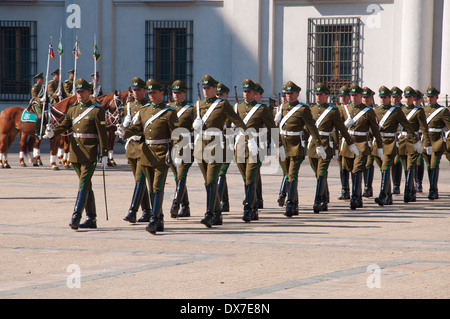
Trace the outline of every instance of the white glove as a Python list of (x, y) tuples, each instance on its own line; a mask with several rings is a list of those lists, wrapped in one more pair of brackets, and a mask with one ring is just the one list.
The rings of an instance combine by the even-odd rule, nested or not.
[(384, 155), (384, 149), (382, 148), (377, 148), (378, 157), (381, 159), (383, 159)]
[(355, 123), (355, 122), (352, 118), (348, 118), (344, 123), (347, 129), (354, 125)]
[(327, 156), (326, 152), (323, 147), (324, 146), (319, 146), (317, 147), (316, 148), (316, 152), (324, 161), (327, 157)]
[(119, 137), (120, 139), (124, 139), (123, 138), (125, 134), (123, 125), (118, 124), (117, 126), (117, 130), (115, 131), (115, 135)]
[(49, 139), (53, 138), (55, 134), (54, 133), (51, 125), (47, 125), (46, 128), (44, 136), (43, 134), (43, 139)]
[(419, 154), (423, 152), (422, 143), (420, 140), (418, 142), (414, 144), (414, 149), (418, 154), (419, 152)]
[(125, 128), (130, 126), (132, 122), (132, 118), (130, 114), (129, 114), (126, 116), (125, 117), (123, 124), (123, 125)]
[(350, 151), (356, 155), (356, 156), (360, 156), (358, 155), (360, 154), (358, 149), (357, 148), (355, 144), (353, 144), (349, 146)]
[(280, 146), (277, 150), (277, 156), (280, 161), (285, 161), (286, 159), (286, 155), (285, 151), (284, 146)]
[(251, 137), (253, 138), (249, 138), (248, 143), (248, 147), (250, 154), (255, 155), (259, 154), (258, 153), (258, 146), (255, 138)]
[(278, 126), (281, 120), (282, 115), (281, 112), (277, 112), (275, 117), (274, 119), (276, 126)]
[(203, 126), (203, 122), (201, 118), (199, 117), (197, 117), (194, 122), (193, 124), (193, 128), (195, 131), (199, 131), (201, 130)]
[(432, 153), (432, 147), (431, 146), (427, 146), (426, 148), (425, 146), (425, 150), (427, 155), (431, 155)]
[(228, 136), (230, 135), (225, 135), (226, 143), (228, 149), (232, 151), (236, 150), (235, 149), (235, 146), (234, 135)]

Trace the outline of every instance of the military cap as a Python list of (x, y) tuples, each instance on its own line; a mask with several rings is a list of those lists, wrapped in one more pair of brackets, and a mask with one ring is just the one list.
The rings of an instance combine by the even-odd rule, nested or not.
[(91, 90), (91, 86), (90, 85), (86, 80), (82, 78), (78, 78), (75, 83), (75, 91), (86, 90)]
[(206, 74), (201, 78), (202, 85), (207, 86), (211, 86), (218, 87), (216, 86), (220, 83), (217, 81), (211, 76), (207, 74)]
[(44, 78), (44, 76), (43, 72), (40, 73), (34, 76), (35, 79)]
[(158, 81), (154, 79), (149, 79), (146, 83), (148, 90), (152, 91), (153, 90), (157, 90), (161, 91), (164, 90), (164, 85)]
[(407, 97), (411, 96), (415, 97), (416, 96), (416, 92), (412, 87), (408, 86), (404, 89), (404, 96)]
[(390, 89), (385, 86), (381, 86), (379, 89), (379, 95), (382, 96), (390, 96), (392, 94)]
[(259, 83), (255, 82), (255, 83), (257, 87), (257, 91), (261, 94), (265, 93), (264, 92), (264, 89), (262, 87)]
[(423, 99), (424, 94), (420, 91), (419, 90), (415, 90), (416, 94), (416, 98), (421, 99)]
[(257, 85), (250, 79), (248, 78), (243, 80), (242, 84), (244, 91), (247, 90), (257, 90)]
[(348, 86), (342, 86), (339, 91), (339, 95), (348, 95), (350, 94), (350, 90)]
[(370, 88), (366, 87), (365, 86), (362, 90), (363, 97), (364, 96), (373, 96), (375, 94)]
[(146, 88), (146, 83), (142, 79), (138, 77), (134, 77), (132, 80), (131, 88), (133, 89), (142, 88)]
[(69, 70), (68, 73), (70, 74), (74, 74), (75, 72), (75, 70), (73, 69), (71, 70)]
[(215, 92), (219, 93), (223, 92), (225, 93), (229, 93), (230, 89), (225, 85), (222, 83), (218, 83), (217, 87), (217, 91)]
[(427, 88), (426, 95), (429, 96), (439, 95), (440, 93), (440, 91), (435, 88), (436, 87), (431, 86)]
[(184, 81), (180, 80), (177, 80), (173, 82), (171, 86), (172, 90), (172, 92), (187, 92), (187, 86)]
[(286, 93), (286, 85), (283, 85), (281, 88), (281, 93), (284, 94)]
[(93, 73), (92, 72), (91, 77), (94, 77), (96, 75), (98, 78), (99, 76), (99, 72), (98, 71)]
[(329, 94), (329, 88), (323, 83), (320, 82), (316, 84), (314, 88), (314, 92), (317, 93), (322, 93)]
[(358, 85), (356, 84), (352, 84), (350, 88), (350, 94), (356, 94), (361, 93), (361, 94), (363, 93), (363, 89)]
[(301, 88), (294, 83), (295, 82), (289, 81), (287, 83), (286, 81), (285, 88), (285, 92), (290, 92), (292, 91), (296, 92), (300, 92), (301, 90)]
[(53, 75), (59, 74), (60, 70), (59, 72), (59, 68), (55, 70), (50, 74)]
[(396, 86), (394, 86), (391, 90), (391, 95), (395, 96), (396, 95), (402, 95), (403, 93), (403, 91), (399, 88)]

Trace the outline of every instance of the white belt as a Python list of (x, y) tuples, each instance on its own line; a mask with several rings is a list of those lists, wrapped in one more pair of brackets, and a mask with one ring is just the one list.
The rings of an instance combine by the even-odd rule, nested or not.
[(130, 140), (139, 141), (141, 140), (141, 136), (136, 135), (134, 136), (133, 136), (129, 138)]
[(94, 134), (82, 133), (73, 133), (73, 137), (76, 138), (98, 138), (98, 134)]
[(154, 140), (150, 140), (146, 139), (145, 141), (147, 145), (162, 144), (166, 144), (171, 142), (171, 139), (166, 139)]
[(318, 133), (320, 134), (318, 135), (330, 137), (331, 136), (333, 132), (329, 132), (319, 131)]
[(389, 133), (381, 132), (381, 134), (380, 132), (381, 136), (385, 138), (386, 137), (396, 137), (397, 133)]
[(215, 131), (211, 130), (213, 131), (202, 131), (202, 135), (207, 136), (222, 136), (223, 132), (221, 131)]
[(429, 132), (440, 133), (443, 131), (443, 128), (439, 129), (440, 128), (429, 128), (428, 130)]
[[(403, 131), (399, 134), (402, 136), (407, 136), (408, 134), (408, 132), (404, 131)], [(418, 136), (420, 133), (420, 131), (415, 132), (416, 135)]]
[(347, 132), (351, 135), (356, 136), (368, 136), (369, 134), (369, 132), (363, 132), (351, 130), (350, 130)]
[(299, 132), (294, 131), (290, 131), (282, 130), (279, 132), (283, 135), (288, 136), (303, 136), (303, 131), (297, 131)]

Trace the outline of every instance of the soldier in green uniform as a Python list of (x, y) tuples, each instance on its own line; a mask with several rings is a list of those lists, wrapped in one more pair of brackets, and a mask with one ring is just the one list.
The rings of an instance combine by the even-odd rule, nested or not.
[[(70, 146), (70, 161), (79, 178), (79, 186), (78, 193), (71, 222), (69, 226), (73, 229), (84, 228), (96, 228), (96, 211), (94, 194), (91, 180), (100, 156), (102, 165), (106, 165), (106, 158), (108, 150), (108, 145), (106, 129), (105, 112), (101, 106), (89, 99), (90, 93), (90, 88), (89, 83), (80, 77), (76, 82), (76, 91), (78, 103), (69, 108), (62, 122), (54, 128), (48, 127), (43, 138), (54, 138), (70, 129), (73, 130)], [(84, 207), (86, 211), (87, 218), (85, 222), (80, 225), (80, 221)]]
[[(407, 132), (402, 130), (399, 137), (399, 152), (398, 157), (399, 157), (405, 172), (405, 181), (404, 202), (416, 202), (416, 194), (414, 180), (415, 182), (415, 171), (418, 160), (422, 153), (414, 150), (414, 142), (407, 137)], [(429, 138), (428, 129), (425, 113), (421, 105), (415, 107), (414, 102), (416, 98), (416, 92), (412, 87), (408, 86), (404, 90), (405, 105), (402, 109), (406, 117), (419, 139), (421, 138), (422, 142), (422, 145), (428, 154), (431, 154), (431, 142)], [(420, 132), (424, 133), (420, 137)]]
[[(397, 154), (394, 161), (391, 169), (392, 177), (392, 182), (393, 186), (392, 191), (393, 194), (400, 194), (400, 188), (402, 176), (402, 165), (399, 154)], [(396, 86), (391, 88), (391, 104), (399, 107), (403, 110), (404, 105), (402, 103), (402, 99), (403, 91)], [(397, 137), (398, 142), (400, 137)]]
[(174, 157), (174, 163), (170, 165), (175, 177), (176, 187), (175, 197), (172, 204), (170, 213), (172, 218), (183, 217), (190, 217), (189, 197), (186, 184), (188, 172), (193, 163), (192, 149), (193, 135), (192, 125), (194, 120), (193, 109), (192, 104), (187, 103), (186, 99), (188, 87), (182, 80), (177, 80), (172, 83), (171, 89), (174, 102), (168, 104), (174, 108), (177, 115), (177, 119), (175, 123), (176, 130), (174, 133), (175, 137), (174, 144), (174, 150), (177, 150), (177, 156)]
[[(338, 163), (340, 172), (340, 179), (342, 188), (341, 191), (341, 196), (337, 199), (342, 200), (350, 199), (350, 189), (349, 176), (349, 172), (343, 167), (342, 162), (343, 159), (341, 151), (342, 145), (342, 139), (338, 137), (339, 145)], [(350, 104), (350, 88), (347, 86), (342, 86), (339, 91), (339, 108), (342, 118), (345, 111), (345, 107)]]
[(422, 148), (421, 142), (419, 140), (401, 108), (396, 105), (391, 105), (390, 97), (392, 92), (384, 86), (379, 89), (381, 106), (376, 108), (375, 109), (379, 127), (383, 141), (383, 147), (384, 153), (381, 166), (381, 184), (379, 196), (375, 198), (375, 202), (381, 206), (388, 205), (392, 205), (392, 193), (390, 177), (390, 170), (396, 157), (398, 154), (398, 128), (400, 124), (407, 133), (407, 137), (412, 140), (414, 149), (420, 152)]
[(248, 130), (254, 130), (254, 133), (248, 139), (245, 144), (245, 150), (240, 153), (239, 143), (244, 142), (245, 136), (240, 136), (236, 138), (236, 163), (244, 182), (245, 188), (245, 195), (243, 215), (242, 219), (246, 222), (258, 219), (257, 184), (260, 177), (259, 172), (262, 161), (262, 155), (258, 152), (265, 146), (262, 146), (261, 133), (264, 126), (270, 129), (275, 128), (275, 124), (273, 120), (273, 115), (265, 104), (260, 103), (255, 100), (255, 95), (259, 87), (252, 80), (247, 78), (242, 82), (243, 94), (243, 101), (236, 106), (236, 112), (243, 121)]
[[(418, 160), (417, 161), (415, 176), (415, 189), (416, 193), (422, 193), (423, 191), (422, 180), (423, 182), (424, 171), (425, 163), (424, 165), (423, 153), (421, 153)], [(420, 90), (415, 90), (416, 94), (416, 96), (413, 103), (415, 107), (422, 107), (423, 109), (424, 103), (423, 94)], [(422, 138), (423, 133), (424, 132), (420, 131), (420, 138)]]
[(74, 74), (75, 70), (73, 69), (68, 71), (69, 77), (64, 83), (63, 86), (66, 97), (71, 97), (73, 94), (73, 88)]
[[(142, 150), (144, 139), (143, 134), (138, 134), (128, 138), (125, 147), (125, 153), (135, 181), (135, 185), (129, 210), (127, 216), (123, 219), (131, 223), (136, 222), (136, 214), (140, 207), (142, 207), (143, 214), (137, 221), (140, 222), (149, 222), (152, 211), (150, 205), (150, 197), (146, 183), (146, 179), (141, 162)], [(132, 96), (132, 100), (128, 101), (124, 109), (124, 118), (123, 127), (128, 128), (136, 123), (141, 109), (147, 106), (146, 94), (147, 90), (146, 82), (138, 77), (134, 77), (131, 82)]]
[[(286, 101), (286, 87), (284, 84), (281, 88), (280, 99), (280, 104), (276, 107), (273, 110), (273, 114), (276, 127), (277, 126), (279, 126), (282, 116), (282, 106)], [(288, 186), (288, 179), (286, 175), (282, 165), (279, 166), (282, 168), (282, 175), (283, 173), (282, 181), (280, 187), (279, 196), (277, 200), (279, 207), (283, 207), (285, 204)], [(279, 160), (280, 163), (284, 162), (284, 160)], [(305, 135), (304, 138), (306, 138)]]
[(306, 155), (306, 141), (304, 135), (305, 127), (311, 135), (311, 147), (314, 147), (318, 153), (325, 157), (325, 150), (310, 109), (307, 105), (300, 103), (298, 99), (301, 88), (292, 81), (288, 81), (284, 86), (286, 95), (286, 102), (281, 105), (279, 110), (280, 118), (279, 124), (280, 140), (280, 144), (277, 156), (287, 181), (287, 196), (286, 207), (284, 215), (290, 218), (291, 217), (298, 214), (298, 175), (300, 167), (304, 160)]
[[(258, 209), (262, 209), (264, 207), (263, 202), (264, 202), (262, 192), (262, 178), (259, 169), (257, 173), (257, 178), (255, 179), (256, 185), (256, 191), (257, 205)], [(260, 142), (260, 146), (264, 148), (267, 154), (268, 150), (268, 147), (271, 143), (270, 144), (271, 138), (270, 134), (271, 130), (266, 127), (265, 130), (261, 131)], [(257, 88), (255, 94), (255, 101), (258, 103), (262, 103), (264, 91), (263, 87), (259, 83), (255, 82)], [(269, 110), (273, 120), (273, 109), (268, 106), (264, 104)]]
[(158, 81), (154, 79), (149, 79), (146, 84), (151, 103), (146, 106), (141, 108), (135, 124), (125, 129), (120, 126), (115, 134), (122, 138), (128, 138), (135, 135), (143, 135), (146, 143), (142, 144), (141, 163), (143, 170), (148, 182), (150, 192), (153, 196), (152, 213), (149, 224), (145, 229), (153, 235), (158, 231), (164, 231), (164, 217), (162, 209), (164, 194), (165, 183), (170, 163), (171, 143), (171, 136), (174, 129), (177, 116), (174, 108), (163, 102), (162, 98), (164, 94), (164, 86)]
[[(212, 226), (214, 218), (214, 223), (219, 225), (222, 224), (222, 218), (220, 210), (217, 186), (217, 179), (221, 168), (223, 164), (223, 130), (225, 122), (227, 118), (241, 131), (237, 133), (243, 134), (242, 130), (246, 131), (246, 126), (238, 115), (234, 112), (233, 108), (227, 100), (217, 98), (216, 94), (218, 82), (211, 76), (206, 74), (202, 77), (203, 93), (204, 99), (198, 101), (194, 107), (194, 114), (195, 118), (193, 126), (194, 130), (194, 154), (204, 178), (207, 195), (206, 208), (206, 212), (204, 218), (200, 221), (208, 228)], [(216, 212), (216, 217), (213, 217)]]
[[(45, 123), (46, 115), (43, 116), (43, 106), (45, 99), (45, 93), (44, 76), (42, 72), (34, 76), (36, 82), (33, 86), (31, 92), (32, 99), (31, 99), (29, 108), (32, 112), (36, 114), (36, 123), (35, 136), (40, 139), (41, 122), (44, 121)], [(47, 97), (48, 100), (48, 94)]]
[(361, 182), (362, 184), (363, 173), (367, 161), (367, 157), (371, 154), (371, 144), (370, 131), (375, 138), (380, 157), (383, 155), (383, 149), (382, 140), (376, 119), (376, 116), (372, 106), (374, 92), (368, 87), (362, 88), (355, 84), (350, 87), (351, 99), (352, 104), (344, 106), (345, 110), (342, 115), (349, 134), (354, 138), (355, 144), (359, 151), (359, 155), (355, 155), (349, 148), (347, 143), (344, 139), (342, 147), (342, 154), (343, 158), (342, 163), (344, 169), (352, 174), (352, 194), (349, 207), (353, 210), (363, 207)]
[(310, 164), (315, 174), (317, 181), (316, 190), (316, 194), (313, 207), (314, 213), (318, 213), (321, 211), (327, 211), (329, 198), (327, 193), (328, 187), (327, 183), (328, 167), (334, 155), (333, 135), (333, 130), (338, 130), (349, 146), (349, 150), (358, 156), (359, 152), (351, 136), (349, 135), (337, 106), (332, 104), (327, 103), (329, 95), (329, 90), (327, 86), (322, 83), (317, 83), (314, 88), (316, 104), (311, 107), (311, 112), (319, 132), (321, 143), (324, 146), (325, 156), (318, 154), (315, 147), (310, 143), (308, 154), (310, 160)]
[(427, 88), (426, 94), (428, 103), (424, 108), (425, 114), (427, 118), (428, 130), (432, 146), (432, 151), (431, 156), (423, 152), (423, 156), (429, 171), (429, 179), (430, 185), (428, 199), (434, 200), (439, 198), (438, 188), (438, 184), (440, 164), (440, 160), (446, 149), (446, 136), (445, 132), (450, 129), (450, 112), (446, 107), (442, 106), (437, 103), (439, 97), (440, 91), (434, 87), (431, 86)]
[(52, 73), (53, 80), (48, 83), (48, 93), (50, 97), (50, 102), (53, 106), (54, 105), (59, 102), (66, 97), (64, 90), (61, 87), (61, 92), (59, 86), (60, 77), (60, 73), (59, 69), (55, 69)]
[[(95, 74), (95, 72), (91, 74), (92, 82), (90, 82), (90, 84), (92, 88), (92, 97), (96, 98), (97, 97), (105, 95), (103, 93), (102, 86), (100, 83), (100, 76), (98, 70)], [(95, 83), (95, 91), (94, 88), (94, 81)]]

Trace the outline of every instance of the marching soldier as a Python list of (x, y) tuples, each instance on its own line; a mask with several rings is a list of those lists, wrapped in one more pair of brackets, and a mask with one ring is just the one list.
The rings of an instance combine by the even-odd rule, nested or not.
[(376, 114), (381, 135), (383, 139), (383, 154), (381, 169), (381, 175), (382, 173), (380, 192), (379, 196), (375, 198), (375, 202), (381, 206), (388, 205), (392, 205), (392, 194), (390, 176), (390, 170), (395, 158), (398, 154), (398, 128), (400, 124), (407, 133), (407, 136), (413, 143), (414, 150), (421, 152), (422, 146), (411, 125), (400, 107), (395, 105), (391, 105), (390, 97), (392, 92), (387, 87), (383, 86), (379, 88), (381, 106), (374, 109)]
[(298, 214), (298, 174), (300, 167), (306, 156), (306, 143), (304, 135), (305, 127), (311, 135), (311, 147), (315, 148), (317, 153), (326, 158), (324, 147), (310, 109), (307, 105), (299, 103), (298, 99), (301, 88), (292, 81), (288, 81), (284, 86), (286, 95), (286, 102), (280, 106), (279, 116), (280, 144), (277, 155), (285, 176), (282, 177), (286, 179), (287, 196), (286, 207), (284, 216), (291, 217)]
[[(76, 81), (75, 88), (78, 100), (78, 103), (69, 108), (62, 122), (55, 128), (48, 127), (43, 138), (54, 138), (70, 129), (73, 130), (70, 146), (70, 161), (79, 178), (79, 186), (78, 193), (71, 222), (69, 226), (73, 229), (84, 228), (97, 228), (95, 200), (91, 180), (97, 164), (97, 161), (100, 157), (102, 165), (106, 165), (106, 158), (108, 150), (107, 145), (108, 145), (106, 129), (105, 112), (100, 105), (90, 100), (90, 87), (88, 82), (81, 78)], [(85, 222), (80, 225), (81, 215), (85, 207), (87, 218)]]
[(53, 105), (57, 103), (66, 97), (63, 91), (61, 93), (59, 90), (59, 84), (60, 78), (59, 69), (56, 69), (56, 70), (52, 72), (53, 80), (48, 83), (48, 93), (50, 97), (50, 103)]
[(73, 69), (69, 71), (68, 70), (69, 77), (64, 83), (63, 88), (64, 86), (64, 90), (66, 97), (71, 97), (73, 94), (73, 88), (74, 74), (75, 70)]
[[(259, 169), (257, 173), (259, 175), (258, 176), (256, 180), (256, 188), (257, 204), (258, 208), (263, 208), (262, 182), (261, 174)], [(268, 153), (268, 151), (269, 147), (271, 143), (270, 144), (271, 138), (271, 133), (270, 135), (271, 130), (266, 127), (266, 133), (260, 132), (260, 134), (264, 134), (265, 135), (262, 141), (260, 136), (260, 146), (264, 147)], [(262, 101), (263, 97), (264, 90), (260, 84), (256, 82), (255, 83), (257, 89), (255, 93), (255, 101), (259, 103)], [(272, 118), (273, 120), (273, 106), (272, 108), (266, 105), (264, 105), (268, 108)]]
[[(142, 149), (144, 142), (143, 133), (128, 137), (125, 147), (125, 153), (135, 181), (135, 185), (132, 197), (132, 201), (128, 213), (123, 219), (131, 223), (136, 223), (136, 213), (141, 205), (143, 214), (137, 221), (140, 222), (149, 222), (152, 211), (150, 205), (150, 197), (153, 197), (153, 194), (149, 195), (148, 189), (146, 183), (146, 178), (141, 161), (142, 153)], [(131, 86), (133, 101), (127, 101), (127, 105), (124, 109), (124, 118), (123, 127), (127, 128), (135, 124), (138, 118), (142, 108), (147, 106), (146, 92), (147, 90), (146, 82), (138, 77), (133, 77)]]
[[(95, 72), (91, 74), (92, 81), (90, 84), (92, 88), (92, 97), (96, 98), (97, 97), (105, 95), (103, 93), (102, 86), (100, 83), (100, 76), (98, 70), (95, 74)], [(94, 86), (94, 82), (95, 84), (95, 89)]]
[[(422, 152), (416, 152), (414, 149), (413, 141), (407, 138), (407, 131), (401, 131), (399, 138), (399, 158), (405, 170), (405, 181), (404, 202), (416, 202), (415, 179), (415, 172), (418, 160)], [(420, 140), (420, 132), (423, 132), (422, 137), (422, 145), (429, 156), (432, 150), (428, 132), (428, 127), (424, 110), (421, 105), (415, 107), (414, 102), (416, 98), (416, 93), (414, 89), (408, 86), (404, 89), (405, 105), (402, 109), (405, 114), (407, 119)]]
[(355, 144), (359, 151), (359, 155), (355, 155), (349, 148), (347, 143), (344, 139), (342, 147), (342, 154), (343, 158), (342, 162), (344, 170), (352, 173), (352, 194), (349, 207), (353, 210), (363, 207), (361, 181), (362, 183), (363, 173), (367, 161), (367, 157), (371, 154), (371, 149), (370, 130), (376, 139), (379, 155), (381, 158), (383, 150), (382, 140), (376, 119), (375, 113), (372, 107), (374, 93), (371, 89), (366, 87), (362, 89), (357, 85), (352, 85), (350, 89), (352, 104), (344, 106), (345, 110), (342, 113), (349, 134), (354, 138)]
[[(279, 207), (284, 207), (285, 203), (287, 192), (288, 185), (286, 172), (284, 170), (284, 166), (280, 165), (283, 174), (282, 181), (280, 186), (279, 197), (277, 200)], [(281, 88), (280, 101), (278, 102), (280, 102), (279, 106), (274, 108), (273, 112), (275, 123), (278, 127), (281, 120), (282, 114), (282, 106), (286, 101), (286, 90), (285, 92), (286, 87), (284, 84)], [(283, 162), (280, 159), (280, 163)]]
[(352, 138), (348, 133), (339, 110), (336, 105), (327, 103), (329, 95), (329, 89), (322, 83), (317, 83), (314, 88), (316, 104), (311, 107), (312, 116), (316, 123), (319, 133), (321, 142), (324, 147), (324, 154), (319, 154), (310, 142), (308, 153), (311, 166), (315, 174), (317, 181), (316, 190), (316, 194), (313, 207), (314, 213), (318, 213), (321, 211), (327, 211), (329, 198), (327, 193), (328, 187), (327, 183), (328, 167), (334, 154), (334, 148), (332, 135), (334, 130), (338, 130), (346, 141), (351, 152), (359, 156), (359, 152)]
[[(170, 212), (172, 218), (183, 217), (190, 217), (189, 198), (186, 183), (188, 172), (193, 163), (192, 149), (193, 135), (192, 125), (194, 120), (194, 116), (192, 104), (187, 103), (186, 98), (188, 89), (185, 83), (181, 79), (173, 82), (171, 89), (174, 102), (168, 104), (173, 107), (177, 115), (177, 119), (175, 123), (175, 128), (183, 130), (175, 134), (175, 138), (182, 138), (174, 141), (174, 149), (182, 153), (181, 157), (177, 156), (174, 163), (170, 166), (175, 176), (176, 188), (175, 199), (174, 197)], [(183, 145), (181, 149), (178, 149), (178, 145)], [(183, 142), (182, 144), (178, 143)]]
[(194, 107), (194, 114), (195, 118), (193, 126), (194, 130), (194, 154), (204, 178), (207, 195), (206, 208), (206, 212), (204, 217), (200, 222), (209, 228), (214, 224), (218, 225), (222, 224), (222, 218), (219, 204), (219, 200), (217, 186), (217, 178), (223, 163), (223, 130), (225, 122), (227, 118), (240, 130), (246, 130), (246, 126), (239, 116), (234, 112), (233, 108), (227, 100), (217, 98), (216, 94), (218, 82), (211, 76), (207, 74), (202, 77), (203, 93), (204, 99), (198, 101)]
[[(349, 173), (343, 166), (342, 162), (343, 158), (341, 152), (342, 140), (343, 139), (339, 138), (339, 149), (338, 162), (340, 173), (340, 179), (342, 187), (341, 196), (337, 199), (342, 200), (350, 199), (350, 190), (349, 177)], [(345, 107), (350, 104), (350, 90), (348, 86), (342, 86), (339, 91), (339, 108), (342, 115), (345, 111)]]
[[(273, 120), (273, 116), (266, 105), (256, 101), (255, 98), (258, 88), (257, 84), (250, 79), (246, 79), (242, 82), (243, 90), (243, 101), (236, 106), (236, 112), (243, 121), (247, 128), (256, 131), (249, 138), (246, 144), (245, 151), (245, 158), (241, 158), (244, 152), (240, 153), (240, 149), (236, 147), (236, 161), (237, 165), (245, 184), (245, 195), (243, 217), (242, 219), (246, 222), (258, 219), (258, 208), (257, 193), (258, 181), (260, 178), (259, 170), (262, 163), (262, 155), (257, 153), (263, 148), (262, 143), (264, 143), (261, 139), (261, 132), (264, 126), (270, 129), (275, 128), (275, 124)], [(236, 145), (239, 145), (240, 139), (244, 139), (244, 135), (236, 138)]]
[[(425, 166), (423, 157), (423, 153), (421, 153), (418, 160), (417, 161), (415, 176), (415, 189), (416, 193), (422, 193), (423, 191), (422, 183), (424, 174), (424, 166)], [(420, 90), (415, 90), (416, 94), (414, 101), (414, 106), (423, 108), (424, 105), (423, 94)], [(421, 130), (420, 132), (420, 139), (421, 137), (422, 139), (423, 133)]]
[[(395, 158), (394, 162), (392, 166), (392, 182), (393, 186), (392, 191), (393, 194), (400, 194), (400, 187), (402, 176), (402, 165), (399, 154), (395, 157)], [(398, 107), (403, 110), (402, 97), (403, 91), (395, 85), (391, 90), (391, 104)], [(397, 139), (399, 142), (398, 138)]]
[(151, 103), (141, 109), (134, 125), (127, 128), (119, 127), (115, 134), (123, 139), (139, 134), (144, 135), (145, 142), (142, 146), (141, 163), (145, 175), (148, 181), (150, 193), (153, 194), (152, 213), (149, 223), (145, 230), (154, 235), (158, 231), (164, 231), (164, 217), (162, 209), (164, 194), (165, 183), (170, 162), (171, 144), (171, 133), (175, 129), (176, 115), (175, 109), (163, 102), (164, 86), (158, 81), (154, 79), (149, 79), (146, 84)]
[(446, 133), (450, 128), (450, 112), (446, 107), (442, 106), (437, 103), (440, 92), (435, 87), (431, 86), (427, 88), (426, 96), (428, 104), (424, 108), (425, 114), (427, 118), (428, 130), (432, 146), (432, 151), (431, 156), (423, 152), (423, 156), (428, 168), (429, 172), (430, 187), (429, 190), (428, 199), (433, 200), (439, 198), (438, 187), (440, 160), (445, 151), (446, 145)]

